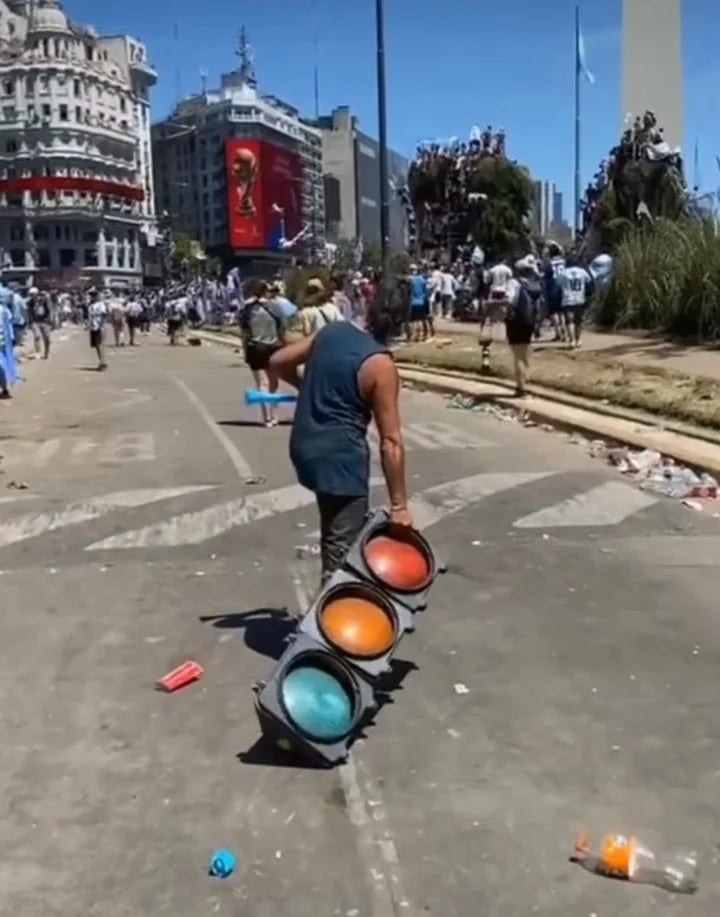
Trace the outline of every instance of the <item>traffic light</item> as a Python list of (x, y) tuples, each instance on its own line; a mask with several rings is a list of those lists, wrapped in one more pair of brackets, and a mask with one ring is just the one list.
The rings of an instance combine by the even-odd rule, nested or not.
[(390, 671), (393, 655), (404, 634), (415, 630), (415, 614), (427, 606), (428, 593), (439, 570), (431, 547), (419, 533), (413, 531), (399, 539), (391, 535), (386, 512), (378, 512), (370, 516), (352, 546), (343, 569), (334, 574), (313, 603), (267, 681), (256, 686), (255, 708), (263, 735), (277, 747), (321, 766), (332, 766), (346, 759), (351, 745), (379, 707), (378, 694), (380, 678)]

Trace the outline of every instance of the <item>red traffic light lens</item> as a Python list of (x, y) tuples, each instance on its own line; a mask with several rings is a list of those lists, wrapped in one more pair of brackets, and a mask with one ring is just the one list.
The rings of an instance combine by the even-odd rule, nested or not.
[(407, 592), (414, 592), (427, 587), (431, 572), (430, 560), (420, 544), (412, 541), (394, 538), (387, 535), (379, 535), (370, 539), (364, 547), (364, 559), (369, 569), (379, 581), (391, 589)]
[(382, 596), (363, 584), (340, 586), (330, 592), (318, 613), (317, 622), (323, 636), (338, 650), (358, 659), (370, 659), (378, 657), (389, 651), (395, 643), (397, 635), (397, 623), (392, 609)]

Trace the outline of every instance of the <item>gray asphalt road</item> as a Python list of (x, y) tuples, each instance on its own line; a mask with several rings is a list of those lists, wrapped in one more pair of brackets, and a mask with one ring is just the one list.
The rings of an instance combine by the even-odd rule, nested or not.
[[(257, 917), (388, 917), (393, 914), (584, 917), (590, 915), (716, 914), (720, 897), (713, 855), (719, 813), (716, 690), (720, 643), (716, 618), (720, 532), (712, 508), (702, 513), (644, 494), (561, 437), (476, 413), (449, 410), (435, 395), (406, 392), (403, 405), (416, 517), (450, 571), (438, 581), (419, 629), (400, 647), (402, 685), (345, 767), (331, 773), (273, 766), (245, 757), (258, 736), (249, 687), (269, 672), (296, 610), (316, 582), (316, 518), (308, 495), (296, 486), (286, 457), (287, 427), (265, 431), (241, 402), (249, 378), (232, 352), (208, 347), (171, 349), (157, 333), (136, 349), (111, 351), (108, 374), (95, 374), (83, 334), (72, 334), (47, 363), (32, 363), (13, 403), (0, 405), (0, 571), (5, 657), (1, 670), (4, 797), (0, 913), (21, 917), (221, 914)], [(707, 860), (701, 893), (689, 900), (595, 879), (566, 862), (574, 834), (579, 829), (636, 832), (671, 849), (698, 846)], [(203, 681), (171, 697), (154, 692), (153, 680), (187, 657), (205, 666)], [(206, 876), (208, 856), (220, 845), (236, 852), (238, 871), (224, 882)]]

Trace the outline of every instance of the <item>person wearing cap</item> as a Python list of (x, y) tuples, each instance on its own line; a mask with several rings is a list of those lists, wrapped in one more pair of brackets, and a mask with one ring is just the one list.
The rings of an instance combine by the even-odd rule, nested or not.
[(377, 302), (368, 306), (365, 330), (353, 322), (339, 321), (327, 324), (314, 334), (279, 350), (269, 361), (272, 372), (299, 391), (290, 438), (290, 455), (299, 483), (315, 494), (319, 513), (322, 577), (324, 583), (341, 567), (350, 548), (364, 525), (369, 507), (370, 461), (367, 432), (370, 421), (375, 421), (380, 442), (380, 457), (389, 499), (389, 521), (392, 526), (402, 530), (412, 526), (405, 475), (405, 456), (399, 409), (400, 382), (396, 365), (386, 343), (390, 330), (390, 319)]
[(305, 292), (305, 300), (300, 315), (300, 323), (303, 336), (308, 337), (314, 334), (327, 324), (342, 320), (343, 316), (338, 307), (333, 301), (329, 300), (323, 281), (318, 278), (312, 278), (308, 280)]

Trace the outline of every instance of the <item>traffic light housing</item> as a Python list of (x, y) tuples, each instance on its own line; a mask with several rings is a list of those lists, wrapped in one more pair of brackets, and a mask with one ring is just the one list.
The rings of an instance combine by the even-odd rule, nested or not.
[(382, 676), (390, 672), (393, 656), (403, 635), (415, 629), (416, 613), (426, 608), (430, 587), (440, 570), (430, 544), (415, 530), (395, 538), (384, 510), (370, 515), (348, 553), (344, 567), (331, 577), (306, 613), (268, 680), (255, 686), (255, 707), (262, 732), (278, 749), (295, 754), (313, 764), (328, 767), (345, 761), (352, 743), (378, 710)]
[[(328, 651), (326, 647), (304, 634), (299, 633), (279, 660), (269, 680), (256, 688), (255, 708), (263, 735), (282, 751), (294, 754), (320, 767), (331, 767), (347, 759), (350, 744), (377, 707), (372, 686), (339, 655)], [(303, 685), (303, 677), (309, 682)]]

